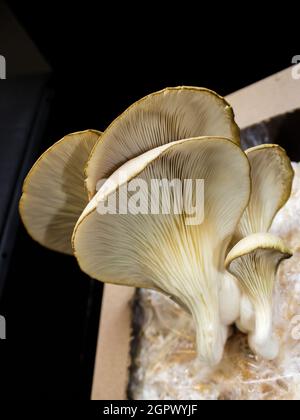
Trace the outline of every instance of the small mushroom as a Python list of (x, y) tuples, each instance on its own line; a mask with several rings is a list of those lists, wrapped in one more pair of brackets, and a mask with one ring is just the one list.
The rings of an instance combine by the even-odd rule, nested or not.
[[(74, 253), (82, 270), (92, 277), (105, 282), (133, 286), (154, 288), (161, 291), (179, 303), (192, 314), (195, 323), (198, 353), (201, 360), (210, 365), (216, 364), (221, 360), (227, 335), (227, 324), (223, 321), (220, 309), (220, 292), (225, 273), (224, 266), (225, 254), (238, 222), (248, 202), (250, 194), (250, 167), (246, 156), (236, 144), (225, 138), (205, 138), (201, 137), (173, 142), (149, 151), (126, 163), (114, 173), (93, 198), (83, 213), (74, 229), (73, 241)], [(187, 225), (186, 221), (188, 217), (187, 213), (152, 214), (150, 210), (136, 214), (99, 214), (98, 205), (114, 197), (118, 198), (121, 193), (121, 186), (132, 180), (143, 180), (149, 188), (153, 179), (205, 180), (204, 221), (196, 225)], [(172, 198), (179, 191), (174, 187)], [(123, 176), (122, 183), (118, 182), (121, 172)], [(159, 205), (163, 196), (158, 195)]]
[(231, 250), (226, 259), (225, 264), (226, 268), (238, 279), (244, 296), (242, 310), (242, 317), (245, 319), (241, 321), (242, 328), (246, 325), (246, 330), (250, 332), (249, 337), (249, 344), (252, 350), (256, 353), (267, 359), (272, 359), (276, 357), (278, 353), (278, 344), (272, 334), (272, 328), (273, 310), (272, 306), (274, 285), (277, 271), (280, 264), (283, 260), (292, 257), (292, 252), (283, 244), (282, 240), (268, 233), (254, 234), (243, 239)]
[(240, 144), (239, 129), (234, 120), (234, 115), (232, 109), (225, 99), (208, 89), (192, 87), (178, 87), (176, 88), (169, 88), (151, 94), (133, 104), (106, 129), (101, 139), (91, 154), (86, 170), (87, 178), (86, 182), (90, 197), (95, 194), (97, 184), (100, 180), (108, 178), (114, 171), (127, 161), (149, 150), (170, 142), (200, 136), (217, 136), (229, 138), (236, 143)]
[(247, 236), (256, 233), (268, 232), (271, 226), (273, 220), (277, 213), (285, 204), (290, 197), (294, 175), (294, 171), (289, 158), (284, 149), (277, 145), (271, 144), (266, 144), (251, 148), (245, 151), (251, 166), (251, 171), (252, 191), (249, 204), (242, 217), (237, 229), (235, 236), (235, 243)]
[(71, 239), (74, 227), (80, 215), (88, 202), (88, 196), (84, 184), (85, 177), (84, 169), (92, 149), (98, 140), (101, 133), (93, 129), (68, 135), (56, 143), (41, 156), (32, 168), (24, 182), (22, 196), (20, 202), (20, 214), (23, 222), (29, 234), (39, 243), (50, 249), (72, 255)]

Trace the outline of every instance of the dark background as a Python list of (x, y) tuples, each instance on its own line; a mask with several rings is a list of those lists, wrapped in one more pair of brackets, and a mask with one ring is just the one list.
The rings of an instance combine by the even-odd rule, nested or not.
[[(27, 2), (8, 1), (11, 8), (52, 69), (49, 85), (52, 99), (49, 118), (37, 154), (68, 133), (91, 128), (102, 130), (123, 110), (134, 101), (151, 92), (168, 86), (185, 85), (205, 86), (225, 95), (289, 66), (294, 55), (300, 52), (300, 45), (294, 47), (293, 22), (282, 14), (277, 22), (271, 14), (265, 19), (257, 8), (247, 23), (245, 16), (252, 15), (246, 4), (239, 17), (227, 10), (232, 17), (231, 22), (215, 4), (212, 12), (199, 11), (199, 4), (185, 8), (173, 6), (164, 14), (159, 4), (145, 2), (135, 6), (114, 4), (84, 2), (77, 5), (72, 2)], [(102, 288), (100, 284), (88, 279), (80, 271), (74, 259), (45, 250), (29, 238), (20, 225), (1, 304), (0, 313), (7, 318), (7, 340), (0, 343), (0, 373), (1, 399), (88, 399), (90, 394)], [(281, 30), (283, 23), (290, 29)], [(21, 54), (16, 48), (16, 55)]]

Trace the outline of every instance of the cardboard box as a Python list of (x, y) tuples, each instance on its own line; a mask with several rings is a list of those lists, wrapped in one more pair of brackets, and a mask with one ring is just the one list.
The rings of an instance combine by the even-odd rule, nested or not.
[[(131, 301), (135, 293), (135, 289), (127, 287), (106, 284), (104, 291), (94, 372), (92, 395), (92, 400), (122, 400), (126, 399), (127, 386), (129, 377), (131, 329)], [(229, 95), (227, 99), (234, 109), (237, 123), (242, 129), (251, 125), (278, 115), (291, 111), (300, 107), (300, 80), (292, 78), (292, 69), (289, 68)]]

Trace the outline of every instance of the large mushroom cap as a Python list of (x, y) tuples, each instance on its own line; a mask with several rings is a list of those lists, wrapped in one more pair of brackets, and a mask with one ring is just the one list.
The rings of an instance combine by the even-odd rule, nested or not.
[(238, 226), (236, 234), (236, 241), (248, 235), (266, 232), (270, 229), (273, 220), (277, 213), (284, 205), (290, 197), (294, 173), (290, 160), (284, 149), (277, 145), (271, 144), (266, 144), (251, 148), (245, 151), (251, 166), (252, 191), (249, 204)]
[(50, 249), (68, 254), (72, 254), (71, 238), (74, 227), (80, 215), (88, 202), (88, 197), (84, 182), (84, 168), (92, 149), (98, 140), (101, 133), (94, 130), (88, 130), (71, 134), (56, 143), (40, 157), (31, 170), (24, 182), (22, 196), (20, 202), (20, 214), (24, 224), (30, 235), (41, 244)]
[(86, 169), (88, 190), (91, 198), (96, 190), (96, 186), (99, 181), (108, 177), (119, 167), (127, 161), (149, 150), (170, 142), (200, 136), (214, 136), (225, 137), (239, 144), (239, 130), (234, 120), (234, 114), (229, 104), (221, 97), (214, 92), (203, 88), (187, 87), (179, 87), (175, 88), (168, 88), (145, 97), (132, 105), (111, 124), (103, 134), (101, 141), (94, 149)]
[[(254, 318), (253, 329), (250, 334), (249, 341), (250, 346), (255, 352), (268, 359), (272, 359), (277, 356), (278, 347), (272, 338), (272, 308), (274, 284), (277, 270), (280, 262), (292, 256), (291, 250), (286, 247), (280, 238), (274, 236), (268, 233), (254, 234), (241, 240), (231, 251), (228, 255), (225, 262), (226, 267), (239, 281), (242, 291), (246, 296), (242, 301), (251, 302), (254, 309)], [(242, 312), (240, 320), (241, 328), (249, 331), (252, 323), (251, 314), (251, 308), (248, 304), (241, 307)]]
[[(94, 278), (111, 283), (156, 288), (173, 297), (193, 314), (196, 325), (198, 348), (200, 358), (210, 364), (216, 364), (222, 356), (227, 329), (222, 325), (219, 304), (219, 295), (220, 283), (224, 275), (224, 264), (225, 253), (238, 221), (248, 202), (250, 193), (250, 170), (248, 160), (239, 147), (229, 140), (221, 138), (200, 138), (174, 142), (148, 152), (125, 165), (112, 175), (113, 182), (103, 185), (81, 216), (75, 228), (73, 239), (74, 252), (82, 270)], [(151, 180), (193, 180), (193, 192), (195, 192), (195, 180), (204, 180), (204, 220), (198, 224), (187, 226), (186, 221), (190, 216), (185, 213), (155, 214), (148, 214), (150, 203), (137, 214), (99, 214), (96, 207), (102, 202), (120, 198), (122, 185), (117, 183), (117, 172), (124, 173), (123, 181), (134, 181), (136, 186), (145, 186), (152, 189)], [(171, 189), (171, 202), (182, 190), (182, 185)], [(138, 196), (141, 201), (149, 189), (140, 188)], [(137, 199), (136, 193), (128, 193), (128, 201)], [(154, 195), (161, 205), (162, 195)]]

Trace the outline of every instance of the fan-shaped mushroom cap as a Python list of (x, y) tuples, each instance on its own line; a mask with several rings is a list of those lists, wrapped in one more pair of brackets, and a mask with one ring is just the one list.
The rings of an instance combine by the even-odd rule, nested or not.
[[(193, 315), (197, 333), (198, 354), (203, 361), (209, 364), (216, 364), (221, 358), (228, 331), (221, 318), (219, 300), (220, 285), (225, 274), (224, 267), (225, 254), (237, 223), (248, 202), (250, 193), (250, 169), (248, 160), (239, 147), (229, 140), (221, 138), (200, 138), (177, 141), (149, 151), (127, 163), (112, 175), (111, 181), (104, 184), (83, 213), (75, 227), (73, 238), (74, 252), (82, 270), (92, 277), (106, 282), (159, 289), (183, 305)], [(118, 172), (123, 174), (123, 183), (127, 181), (144, 182), (152, 190), (151, 180), (193, 180), (193, 194), (196, 188), (196, 180), (204, 180), (205, 199), (204, 204), (205, 217), (202, 223), (188, 226), (185, 221), (191, 216), (184, 212), (176, 215), (174, 211), (169, 214), (151, 214), (150, 202), (147, 200), (146, 212), (137, 214), (98, 214), (97, 205), (116, 196), (117, 203), (121, 193), (121, 183), (118, 184)], [(182, 187), (175, 186), (171, 191), (172, 203), (177, 193), (182, 193)], [(151, 194), (151, 206), (153, 197), (161, 204), (162, 194)], [(143, 199), (150, 189), (142, 189), (138, 198)], [(133, 196), (129, 193), (128, 203)]]
[(290, 197), (294, 173), (290, 160), (284, 149), (277, 145), (271, 144), (266, 144), (245, 150), (251, 166), (252, 191), (249, 204), (242, 217), (237, 229), (236, 235), (236, 242), (242, 238), (255, 233), (259, 233), (268, 232), (274, 218), (277, 213), (284, 205)]
[(103, 134), (101, 142), (96, 145), (91, 156), (86, 169), (87, 181), (87, 188), (91, 197), (95, 194), (97, 183), (101, 180), (107, 178), (118, 168), (127, 161), (149, 150), (170, 142), (200, 136), (214, 136), (225, 137), (239, 144), (239, 130), (234, 120), (234, 115), (231, 107), (223, 98), (208, 89), (192, 87), (179, 87), (175, 88), (168, 88), (149, 95), (133, 104), (111, 124)]
[(80, 215), (88, 202), (88, 198), (84, 182), (84, 168), (89, 156), (101, 133), (93, 129), (68, 135), (56, 143), (41, 156), (32, 168), (24, 182), (22, 196), (20, 202), (20, 213), (24, 224), (30, 235), (41, 244), (50, 249), (68, 254), (72, 254), (71, 238), (74, 227)]
[[(266, 358), (271, 359), (277, 356), (278, 346), (272, 338), (272, 303), (274, 284), (277, 270), (279, 265), (283, 260), (292, 256), (292, 252), (285, 246), (281, 239), (274, 236), (268, 233), (263, 234), (253, 234), (243, 239), (231, 250), (226, 259), (225, 266), (239, 281), (243, 292), (252, 304), (254, 309), (255, 323), (254, 329), (249, 336), (249, 343), (253, 351)], [(249, 327), (251, 328), (251, 308), (246, 314), (241, 314), (241, 319), (246, 319)]]

